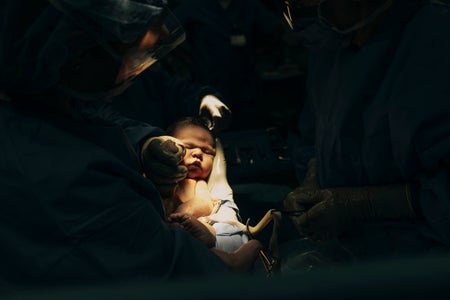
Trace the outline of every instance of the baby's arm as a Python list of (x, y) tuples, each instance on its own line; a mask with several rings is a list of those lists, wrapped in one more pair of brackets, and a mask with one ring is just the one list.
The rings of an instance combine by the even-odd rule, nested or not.
[(212, 198), (208, 190), (206, 181), (202, 180), (186, 179), (179, 183), (174, 193), (178, 196), (180, 203), (176, 209), (174, 213), (188, 214), (196, 218), (203, 216), (206, 216), (211, 214), (213, 207), (213, 203)]

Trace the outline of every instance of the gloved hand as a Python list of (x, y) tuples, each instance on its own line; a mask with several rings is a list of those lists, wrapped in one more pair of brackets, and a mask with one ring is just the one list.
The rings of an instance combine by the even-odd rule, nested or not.
[(231, 119), (231, 110), (223, 103), (216, 97), (212, 95), (206, 95), (201, 101), (199, 112), (199, 116), (200, 115), (205, 118), (208, 122), (208, 128), (214, 132), (218, 132), (226, 128), (230, 125)]
[(214, 247), (216, 242), (215, 232), (213, 228), (203, 223), (192, 216), (187, 214), (179, 213), (174, 213), (168, 216), (168, 220), (171, 226), (180, 228), (188, 232), (195, 238), (209, 247)]
[(233, 200), (233, 192), (228, 182), (227, 178), (226, 167), (226, 163), (223, 148), (220, 140), (216, 138), (216, 154), (214, 158), (211, 173), (208, 179), (208, 189), (213, 200)]
[(182, 142), (175, 138), (170, 136), (160, 136), (148, 139), (144, 144), (141, 151), (141, 160), (146, 177), (150, 179), (159, 188), (162, 197), (170, 197), (177, 183), (187, 177), (187, 167), (181, 164), (186, 152), (185, 148)]
[(304, 212), (311, 207), (314, 203), (300, 203), (295, 200), (300, 196), (297, 195), (304, 195), (310, 193), (320, 188), (319, 187), (317, 176), (316, 160), (317, 159), (313, 158), (308, 161), (307, 171), (304, 179), (302, 184), (294, 190), (288, 194), (284, 202), (284, 207), (286, 211), (292, 212), (294, 213), (290, 215), (295, 224), (295, 220), (300, 212)]
[(315, 240), (324, 240), (333, 238), (338, 236), (342, 233), (363, 221), (384, 220), (410, 220), (417, 217), (412, 207), (411, 202), (410, 190), (408, 185), (390, 185), (386, 186), (320, 189), (316, 190), (310, 190), (293, 195), (289, 195), (291, 202), (295, 201), (298, 206), (313, 206), (294, 220), (294, 224), (299, 232)]

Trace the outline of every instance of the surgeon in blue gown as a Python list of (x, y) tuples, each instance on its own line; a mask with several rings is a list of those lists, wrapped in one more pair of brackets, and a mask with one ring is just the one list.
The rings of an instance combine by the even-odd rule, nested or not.
[[(185, 170), (176, 164), (183, 154), (183, 149), (177, 141), (165, 136), (161, 129), (145, 124), (140, 129), (143, 141), (137, 148), (126, 134), (126, 122), (136, 128), (134, 120), (124, 121), (124, 126), (117, 126), (107, 120), (88, 120), (79, 114), (77, 108), (81, 100), (93, 103), (110, 100), (129, 86), (130, 81), (182, 40), (183, 34), (162, 1), (153, 0), (143, 1), (132, 0), (62, 1), (11, 0), (1, 2), (0, 53), (0, 135), (2, 140), (0, 166), (0, 197), (2, 204), (0, 227), (0, 276), (2, 283), (20, 286), (34, 286), (127, 281), (151, 279), (158, 280), (227, 274), (229, 270), (248, 270), (256, 257), (260, 244), (256, 241), (248, 243), (245, 249), (231, 254), (222, 252), (212, 247), (215, 239), (194, 221), (182, 219), (169, 226), (162, 218), (163, 213), (158, 188), (143, 173), (150, 177), (159, 171), (165, 184), (173, 184), (185, 176)], [(190, 228), (190, 235), (179, 227)]]
[[(298, 33), (310, 51), (307, 86), (308, 96), (306, 105), (299, 120), (300, 135), (293, 153), (303, 183), (285, 198), (285, 209), (296, 212), (292, 219), (302, 238), (290, 253), (313, 253), (315, 262), (359, 261), (433, 255), (440, 252), (448, 252), (450, 242), (450, 6), (445, 1), (375, 0), (348, 1), (343, 0), (297, 1), (301, 5), (318, 4), (319, 21), (304, 28)], [(296, 5), (291, 1), (291, 13), (296, 11)], [(296, 263), (303, 265), (300, 258)]]

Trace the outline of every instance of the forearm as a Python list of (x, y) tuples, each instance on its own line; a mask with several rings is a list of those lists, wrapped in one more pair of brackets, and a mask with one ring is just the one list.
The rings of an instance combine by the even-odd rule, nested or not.
[(256, 240), (252, 240), (242, 245), (240, 248), (233, 252), (226, 252), (216, 248), (211, 249), (224, 263), (230, 271), (237, 272), (245, 272), (250, 270), (258, 256), (260, 249), (262, 249), (262, 246), (260, 242)]
[(384, 220), (397, 221), (411, 221), (417, 219), (419, 214), (415, 212), (412, 203), (410, 186), (406, 184), (399, 184), (397, 185), (366, 186), (360, 187), (348, 187), (324, 189), (299, 189), (289, 194), (285, 201), (285, 208), (300, 213), (291, 217), (298, 231), (303, 234), (313, 239), (319, 240), (330, 239), (356, 226), (357, 223), (369, 221), (380, 221)]
[(335, 195), (335, 200), (343, 203), (345, 202), (349, 209), (357, 211), (362, 220), (372, 220), (389, 219), (393, 220), (400, 219), (414, 219), (417, 215), (413, 208), (411, 192), (410, 186), (407, 184), (400, 184), (396, 185), (372, 186), (363, 187), (330, 189), (331, 193)]

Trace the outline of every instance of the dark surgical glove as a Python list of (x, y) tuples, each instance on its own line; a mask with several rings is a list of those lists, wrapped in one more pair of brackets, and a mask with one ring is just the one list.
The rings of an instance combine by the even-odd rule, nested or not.
[(170, 136), (161, 136), (148, 139), (143, 145), (141, 153), (141, 160), (146, 177), (150, 179), (159, 188), (162, 197), (170, 197), (172, 194), (177, 183), (186, 178), (187, 172), (187, 167), (181, 164), (186, 152), (185, 148), (182, 142), (175, 138)]
[(231, 120), (231, 110), (222, 102), (216, 97), (212, 95), (206, 95), (201, 102), (199, 111), (199, 115), (203, 117), (207, 120), (208, 124), (208, 128), (216, 133), (222, 130), (227, 128), (230, 124)]
[(316, 159), (312, 158), (308, 163), (307, 170), (305, 177), (301, 185), (288, 194), (284, 202), (284, 207), (286, 211), (292, 212), (291, 217), (293, 220), (297, 218), (296, 216), (310, 208), (314, 203), (299, 203), (295, 200), (298, 196), (296, 195), (302, 195), (306, 194), (311, 193), (319, 189), (318, 179), (317, 178)]
[(293, 220), (295, 226), (300, 233), (314, 240), (325, 240), (333, 238), (350, 229), (359, 223), (366, 221), (389, 220), (413, 220), (416, 216), (411, 204), (411, 193), (408, 185), (388, 185), (386, 186), (377, 186), (346, 188), (337, 188), (310, 190), (302, 192), (289, 194), (285, 201), (295, 207), (311, 207), (294, 219)]
[(205, 224), (198, 220), (194, 217), (186, 214), (178, 213), (174, 213), (168, 216), (168, 220), (170, 225), (174, 227), (180, 228), (188, 232), (195, 238), (210, 248), (215, 246), (216, 241), (215, 232), (211, 232), (212, 226), (210, 230)]

